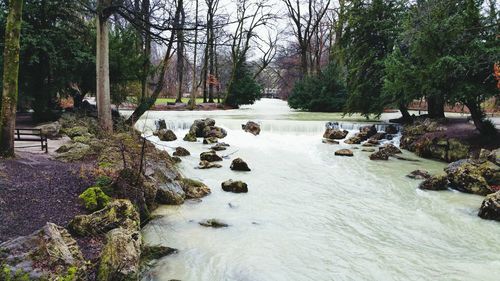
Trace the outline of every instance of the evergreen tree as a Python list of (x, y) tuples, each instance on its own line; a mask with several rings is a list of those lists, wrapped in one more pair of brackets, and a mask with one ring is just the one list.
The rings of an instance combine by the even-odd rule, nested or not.
[(394, 41), (397, 35), (398, 20), (400, 12), (399, 5), (396, 1), (388, 0), (375, 0), (371, 1), (359, 0), (355, 0), (351, 3), (347, 25), (346, 32), (344, 36), (343, 43), (347, 73), (347, 89), (349, 93), (345, 109), (346, 112), (351, 113), (358, 112), (367, 117), (371, 114), (378, 115), (382, 113), (385, 105), (381, 97), (383, 83), (384, 69), (384, 61), (389, 53), (392, 51)]
[(229, 86), (228, 90), (228, 94), (225, 101), (225, 104), (235, 107), (246, 104), (252, 104), (261, 97), (261, 88), (257, 82), (256, 82), (243, 59), (242, 62), (238, 63), (235, 67), (234, 72), (234, 78)]

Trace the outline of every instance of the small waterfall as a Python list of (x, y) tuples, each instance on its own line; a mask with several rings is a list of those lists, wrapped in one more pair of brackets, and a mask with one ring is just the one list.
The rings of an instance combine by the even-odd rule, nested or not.
[(332, 122), (327, 122), (325, 125), (326, 128), (335, 129), (339, 129), (351, 131), (358, 131), (361, 127), (374, 125), (379, 132), (384, 131), (390, 125), (395, 126), (400, 132), (401, 127), (399, 124), (385, 123), (356, 123), (344, 122), (340, 122), (330, 121)]

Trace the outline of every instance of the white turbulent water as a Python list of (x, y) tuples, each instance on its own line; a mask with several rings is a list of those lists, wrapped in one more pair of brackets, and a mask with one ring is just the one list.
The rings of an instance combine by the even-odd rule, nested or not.
[[(163, 245), (179, 249), (178, 253), (162, 259), (144, 276), (143, 280), (303, 280), (498, 280), (500, 272), (500, 223), (482, 220), (476, 214), (483, 197), (449, 191), (441, 192), (427, 192), (417, 189), (418, 181), (404, 177), (410, 171), (420, 168), (436, 173), (442, 171), (445, 164), (433, 161), (408, 162), (394, 159), (384, 162), (370, 161), (366, 152), (355, 150), (352, 158), (333, 156), (336, 149), (353, 147), (345, 144), (335, 145), (322, 144), (321, 137), (326, 121), (339, 120), (344, 123), (362, 120), (358, 115), (341, 120), (340, 114), (323, 114), (292, 112), (283, 101), (263, 100), (254, 105), (239, 110), (204, 112), (149, 112), (138, 124), (139, 129), (148, 130), (154, 128), (153, 121), (163, 117), (179, 137), (179, 141), (162, 143), (170, 153), (178, 144), (190, 150), (192, 155), (184, 158), (179, 168), (185, 176), (201, 180), (211, 188), (212, 193), (200, 202), (188, 202), (180, 206), (161, 206), (155, 214), (162, 216), (146, 226), (143, 231), (146, 243)], [(249, 163), (252, 172), (234, 172), (229, 169), (230, 160), (223, 160), (221, 169), (195, 170), (201, 152), (208, 150), (208, 145), (184, 142), (182, 138), (193, 120), (206, 117), (216, 118), (217, 124), (228, 130), (228, 135), (223, 141), (232, 145), (223, 155), (232, 153), (231, 158), (240, 157)], [(222, 191), (220, 182), (230, 179), (247, 181), (249, 188), (248, 194), (235, 194)], [(241, 124), (252, 119), (262, 124), (262, 135), (254, 136), (241, 130)], [(217, 229), (201, 227), (197, 222), (211, 218), (218, 218), (230, 224), (229, 228)], [(407, 157), (416, 157), (410, 153), (404, 152)]]

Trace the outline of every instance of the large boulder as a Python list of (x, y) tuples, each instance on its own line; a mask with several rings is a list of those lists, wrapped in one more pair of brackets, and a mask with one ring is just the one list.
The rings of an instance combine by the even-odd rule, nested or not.
[(87, 127), (83, 126), (74, 126), (76, 127), (65, 128), (63, 131), (68, 137), (73, 138), (77, 136), (83, 136), (89, 134), (89, 131)]
[(227, 136), (227, 132), (222, 128), (215, 126), (208, 126), (203, 129), (203, 137), (208, 138), (214, 137), (217, 138), (223, 138)]
[(197, 139), (196, 135), (190, 132), (188, 133), (184, 136), (183, 140), (189, 142), (196, 142), (197, 140)]
[(481, 195), (487, 195), (496, 191), (488, 184), (485, 176), (490, 177), (495, 177), (495, 172), (486, 167), (486, 166), (474, 164), (472, 161), (466, 160), (461, 160), (451, 163), (445, 170), (451, 187), (455, 189), (463, 192), (476, 194)]
[(447, 187), (448, 182), (447, 177), (446, 175), (436, 175), (429, 178), (428, 178), (421, 183), (420, 182), (419, 188), (425, 190), (445, 190), (449, 187)]
[(53, 122), (40, 125), (37, 126), (36, 129), (40, 129), (42, 134), (47, 136), (49, 138), (56, 138), (60, 136), (60, 131), (62, 127), (60, 123), (57, 121)]
[(351, 137), (344, 141), (344, 143), (349, 144), (359, 144), (363, 141), (362, 137), (358, 134), (357, 134), (352, 137)]
[(323, 138), (331, 140), (336, 139), (343, 139), (348, 135), (348, 131), (347, 130), (343, 130), (332, 128), (327, 128), (323, 135)]
[(116, 228), (106, 233), (106, 243), (101, 253), (97, 276), (97, 281), (132, 280), (137, 280), (139, 279), (141, 247), (142, 241), (140, 233), (136, 230), (135, 231), (128, 229), (120, 228)]
[(377, 134), (377, 130), (374, 124), (370, 126), (364, 126), (359, 129), (360, 131), (360, 136), (365, 140)]
[(248, 121), (247, 123), (242, 125), (242, 129), (246, 132), (248, 132), (254, 135), (259, 135), (261, 130), (260, 127), (261, 126), (257, 123), (252, 121)]
[(387, 134), (384, 132), (379, 132), (370, 137), (368, 141), (373, 140), (379, 141), (386, 138)]
[(93, 153), (90, 146), (82, 143), (76, 142), (77, 143), (66, 144), (60, 147), (56, 150), (56, 153), (58, 153), (55, 157), (55, 158), (64, 162), (71, 162), (84, 160), (87, 157)]
[(159, 120), (155, 120), (155, 124), (156, 130), (158, 130), (167, 129), (166, 122), (164, 119), (157, 119)]
[(500, 191), (497, 191), (497, 192), (487, 195), (483, 201), (479, 211), (478, 216), (484, 219), (495, 220), (500, 221)]
[(232, 170), (239, 171), (251, 171), (251, 170), (248, 166), (248, 165), (245, 161), (240, 158), (237, 158), (233, 160), (230, 166), (231, 171)]
[(244, 193), (248, 192), (248, 188), (247, 184), (241, 181), (234, 181), (230, 179), (231, 180), (224, 181), (221, 185), (222, 189), (227, 192), (240, 193)]
[(190, 128), (189, 133), (190, 135), (194, 135), (196, 137), (205, 137), (204, 133), (205, 127), (215, 126), (215, 120), (214, 120), (210, 118), (205, 118), (207, 119), (198, 119), (194, 121)]
[[(18, 237), (0, 244), (0, 265), (3, 265), (4, 275), (7, 269), (11, 272), (23, 277), (19, 279), (9, 279), (5, 276), (6, 280), (83, 280), (86, 266), (81, 252), (76, 242), (68, 232), (67, 230), (52, 223), (47, 223), (45, 226), (29, 235)], [(72, 279), (58, 279), (58, 278), (66, 277)], [(0, 280), (3, 274), (0, 273)]]
[(344, 156), (351, 157), (353, 156), (353, 152), (351, 150), (347, 149), (342, 149), (335, 151), (335, 155), (338, 156)]
[(100, 234), (105, 233), (112, 229), (119, 227), (132, 230), (134, 231), (139, 230), (139, 224), (140, 220), (139, 215), (134, 206), (129, 200), (122, 199), (118, 199), (109, 203), (105, 208), (88, 215), (78, 215), (69, 223), (68, 228), (74, 234), (83, 236)]
[(202, 152), (200, 155), (200, 160), (204, 160), (209, 162), (213, 162), (222, 161), (222, 158), (218, 155), (217, 155), (215, 151), (210, 151), (206, 152)]
[(190, 152), (186, 149), (182, 147), (179, 146), (178, 148), (177, 146), (175, 152), (173, 152), (173, 156), (189, 156), (190, 154)]
[(182, 188), (186, 194), (186, 198), (191, 199), (196, 199), (204, 197), (210, 194), (211, 192), (210, 188), (208, 187), (203, 183), (199, 181), (187, 178), (184, 178), (180, 180), (180, 181)]
[(178, 138), (172, 130), (162, 129), (160, 130), (158, 130), (155, 134), (158, 136), (161, 141), (174, 141)]
[(185, 199), (186, 195), (181, 185), (178, 181), (174, 181), (165, 183), (159, 185), (156, 195), (156, 201), (161, 204), (174, 205), (178, 205), (183, 204)]

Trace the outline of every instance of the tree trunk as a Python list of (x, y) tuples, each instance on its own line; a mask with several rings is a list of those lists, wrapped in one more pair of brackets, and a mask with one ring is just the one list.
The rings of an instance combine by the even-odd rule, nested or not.
[(444, 98), (441, 96), (431, 96), (427, 98), (428, 112), (429, 118), (437, 119), (438, 118), (443, 118), (445, 117), (444, 112)]
[(403, 124), (404, 123), (410, 123), (412, 122), (412, 118), (408, 110), (407, 106), (403, 104), (399, 104), (399, 109), (402, 115)]
[(176, 103), (182, 103), (183, 80), (184, 76), (184, 32), (182, 29), (185, 23), (185, 14), (184, 9), (183, 0), (178, 0), (178, 9), (180, 9), (180, 20), (176, 23), (177, 29), (177, 63), (178, 85)]
[(148, 81), (150, 69), (151, 61), (150, 63), (151, 49), (151, 35), (149, 34), (150, 28), (150, 16), (149, 12), (150, 8), (150, 0), (143, 0), (142, 3), (141, 13), (144, 21), (144, 45), (143, 54), (144, 58), (143, 69), (141, 84), (141, 100), (148, 96)]
[(192, 91), (190, 101), (190, 107), (191, 109), (195, 109), (196, 101), (196, 96), (197, 90), (198, 88), (196, 83), (197, 59), (197, 50), (198, 30), (198, 16), (199, 4), (198, 0), (196, 0), (195, 3), (195, 25), (196, 29), (195, 30), (194, 45), (193, 66), (192, 88)]
[(14, 137), (18, 91), (19, 62), (20, 44), (20, 38), (23, 0), (11, 0), (9, 3), (9, 11), (6, 25), (5, 36), (4, 55), (3, 53), (4, 63), (2, 101), (0, 113), (0, 156), (9, 157), (14, 157)]
[(109, 33), (107, 21), (108, 17), (103, 11), (103, 10), (110, 5), (110, 0), (98, 1), (98, 10), (100, 10), (97, 16), (97, 37), (96, 60), (96, 79), (97, 83), (96, 90), (98, 114), (98, 118), (101, 129), (109, 133), (113, 133), (113, 125), (111, 111), (110, 92), (109, 69)]
[(302, 46), (300, 47), (301, 65), (301, 76), (303, 77), (307, 75), (308, 73), (308, 69), (307, 46)]
[(486, 126), (484, 118), (485, 117), (484, 113), (477, 102), (473, 101), (468, 101), (466, 105), (470, 112), (471, 116), (471, 118), (476, 128), (481, 134), (486, 135), (491, 135), (492, 131)]
[(207, 89), (207, 79), (208, 61), (208, 42), (205, 48), (204, 64), (203, 71), (203, 102), (206, 103), (207, 103), (207, 96), (208, 92)]
[(209, 87), (208, 94), (209, 100), (208, 99), (209, 104), (214, 102), (213, 98), (214, 88), (213, 81), (215, 76), (214, 61), (214, 38), (213, 17), (213, 13), (210, 13), (210, 19), (208, 23), (208, 28), (207, 32), (209, 33), (209, 39), (210, 37), (208, 48), (209, 48), (208, 52), (209, 58)]

